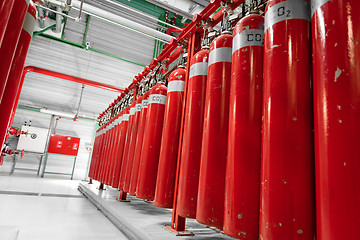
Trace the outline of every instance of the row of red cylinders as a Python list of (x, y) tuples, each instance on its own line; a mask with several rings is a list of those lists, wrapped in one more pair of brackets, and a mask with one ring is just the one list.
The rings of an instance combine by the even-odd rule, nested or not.
[(0, 85), (0, 141), (1, 147), (8, 137), (7, 130), (11, 125), (16, 108), (22, 84), (21, 80), (21, 76), (34, 28), (36, 19), (36, 8), (33, 2), (29, 0), (8, 0), (0, 2)]
[[(154, 97), (144, 116), (131, 115), (127, 126), (137, 126), (135, 130), (128, 128), (125, 132), (121, 171), (112, 171), (120, 174), (119, 181), (115, 186), (141, 198), (152, 200), (157, 207), (172, 207), (174, 192), (177, 152), (181, 150), (181, 157), (177, 211), (180, 216), (196, 219), (202, 223), (223, 229), (226, 234), (241, 239), (314, 239), (315, 235), (322, 240), (357, 239), (356, 226), (358, 222), (360, 193), (357, 188), (360, 183), (356, 175), (360, 167), (356, 151), (360, 129), (357, 123), (360, 119), (360, 60), (360, 33), (358, 25), (360, 18), (354, 11), (360, 7), (358, 1), (352, 0), (326, 1), (314, 1), (312, 5), (306, 0), (270, 0), (267, 5), (265, 18), (252, 13), (238, 22), (233, 35), (225, 33), (214, 40), (209, 49), (203, 49), (193, 56), (190, 69), (184, 121), (182, 149), (178, 149), (178, 144), (183, 93), (172, 95), (170, 90), (165, 104), (166, 87), (160, 83), (151, 89), (150, 96)], [(93, 157), (108, 153), (104, 151), (103, 134), (97, 137)], [(109, 182), (99, 168), (91, 167), (90, 177), (105, 183)], [(170, 78), (175, 79), (175, 75), (183, 73), (174, 72)], [(313, 52), (313, 65), (311, 61), (311, 43)], [(92, 165), (100, 162), (93, 159)]]
[[(173, 195), (173, 190), (175, 183), (175, 177), (177, 150), (180, 128), (182, 98), (184, 87), (185, 73), (185, 69), (180, 67), (169, 76), (169, 84), (168, 88), (163, 84), (157, 84), (149, 91), (137, 99), (128, 107), (117, 115), (97, 131), (89, 176), (94, 179), (129, 193), (143, 199), (154, 200), (155, 196), (155, 189), (157, 189), (157, 199), (156, 204), (165, 207), (172, 207)], [(167, 173), (163, 171), (164, 175), (158, 174), (158, 168), (159, 162), (162, 169), (162, 163), (166, 165), (164, 169), (170, 169)], [(161, 177), (165, 178), (168, 184), (162, 184)], [(169, 143), (162, 145), (162, 141)], [(168, 198), (162, 198), (162, 196), (168, 196)], [(167, 106), (178, 106), (174, 108)], [(171, 163), (167, 160), (172, 159)]]

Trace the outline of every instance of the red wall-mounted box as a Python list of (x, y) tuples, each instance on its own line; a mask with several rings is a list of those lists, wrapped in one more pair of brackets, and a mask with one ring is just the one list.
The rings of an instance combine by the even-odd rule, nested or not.
[(79, 148), (80, 140), (80, 138), (74, 137), (66, 136), (51, 134), (49, 143), (48, 152), (49, 153), (63, 154), (64, 155), (77, 156)]

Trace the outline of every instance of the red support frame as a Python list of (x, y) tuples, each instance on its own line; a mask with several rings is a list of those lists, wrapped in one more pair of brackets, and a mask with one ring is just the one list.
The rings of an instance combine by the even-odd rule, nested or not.
[(106, 90), (122, 93), (125, 89), (120, 88), (110, 85), (85, 79), (65, 74), (45, 69), (37, 67), (32, 66), (28, 66), (24, 68), (21, 81), (23, 84), (23, 81), (27, 73), (32, 72), (34, 72), (58, 78), (65, 80), (74, 82), (94, 87), (100, 88)]
[(200, 35), (194, 32), (189, 39), (188, 48), (188, 57), (187, 61), (188, 63), (186, 69), (185, 83), (184, 92), (183, 105), (181, 121), (181, 125), (179, 143), (179, 147), (177, 161), (177, 166), (175, 182), (174, 197), (171, 225), (170, 227), (166, 227), (167, 229), (180, 235), (192, 235), (192, 233), (185, 230), (186, 218), (179, 216), (177, 212), (177, 200), (178, 192), (179, 178), (181, 162), (181, 154), (182, 144), (185, 116), (186, 103), (188, 83), (190, 70), (190, 63), (191, 59), (200, 48)]

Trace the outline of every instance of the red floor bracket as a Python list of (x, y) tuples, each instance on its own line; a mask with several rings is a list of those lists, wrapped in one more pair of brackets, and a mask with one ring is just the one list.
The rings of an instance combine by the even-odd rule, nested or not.
[(90, 177), (89, 184), (93, 184), (92, 179)]
[(107, 190), (104, 188), (104, 184), (102, 183), (100, 183), (98, 190)]
[(225, 234), (224, 233), (221, 229), (220, 229), (216, 227), (211, 226), (207, 226), (207, 228), (211, 229), (219, 233)]
[(129, 202), (131, 201), (127, 199), (127, 192), (125, 192), (122, 190), (120, 190), (120, 194), (119, 198), (116, 198), (117, 201), (122, 202)]
[(163, 227), (173, 233), (177, 236), (192, 236), (195, 234), (192, 232), (187, 230), (181, 231), (176, 230), (172, 228), (172, 227), (168, 225), (164, 225)]

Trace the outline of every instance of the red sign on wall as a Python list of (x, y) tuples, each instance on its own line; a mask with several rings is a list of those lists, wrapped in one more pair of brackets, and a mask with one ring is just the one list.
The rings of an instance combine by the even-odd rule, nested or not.
[(66, 136), (51, 134), (50, 140), (49, 142), (48, 153), (53, 153), (67, 155), (73, 156), (77, 156), (79, 148), (80, 138), (74, 137)]

